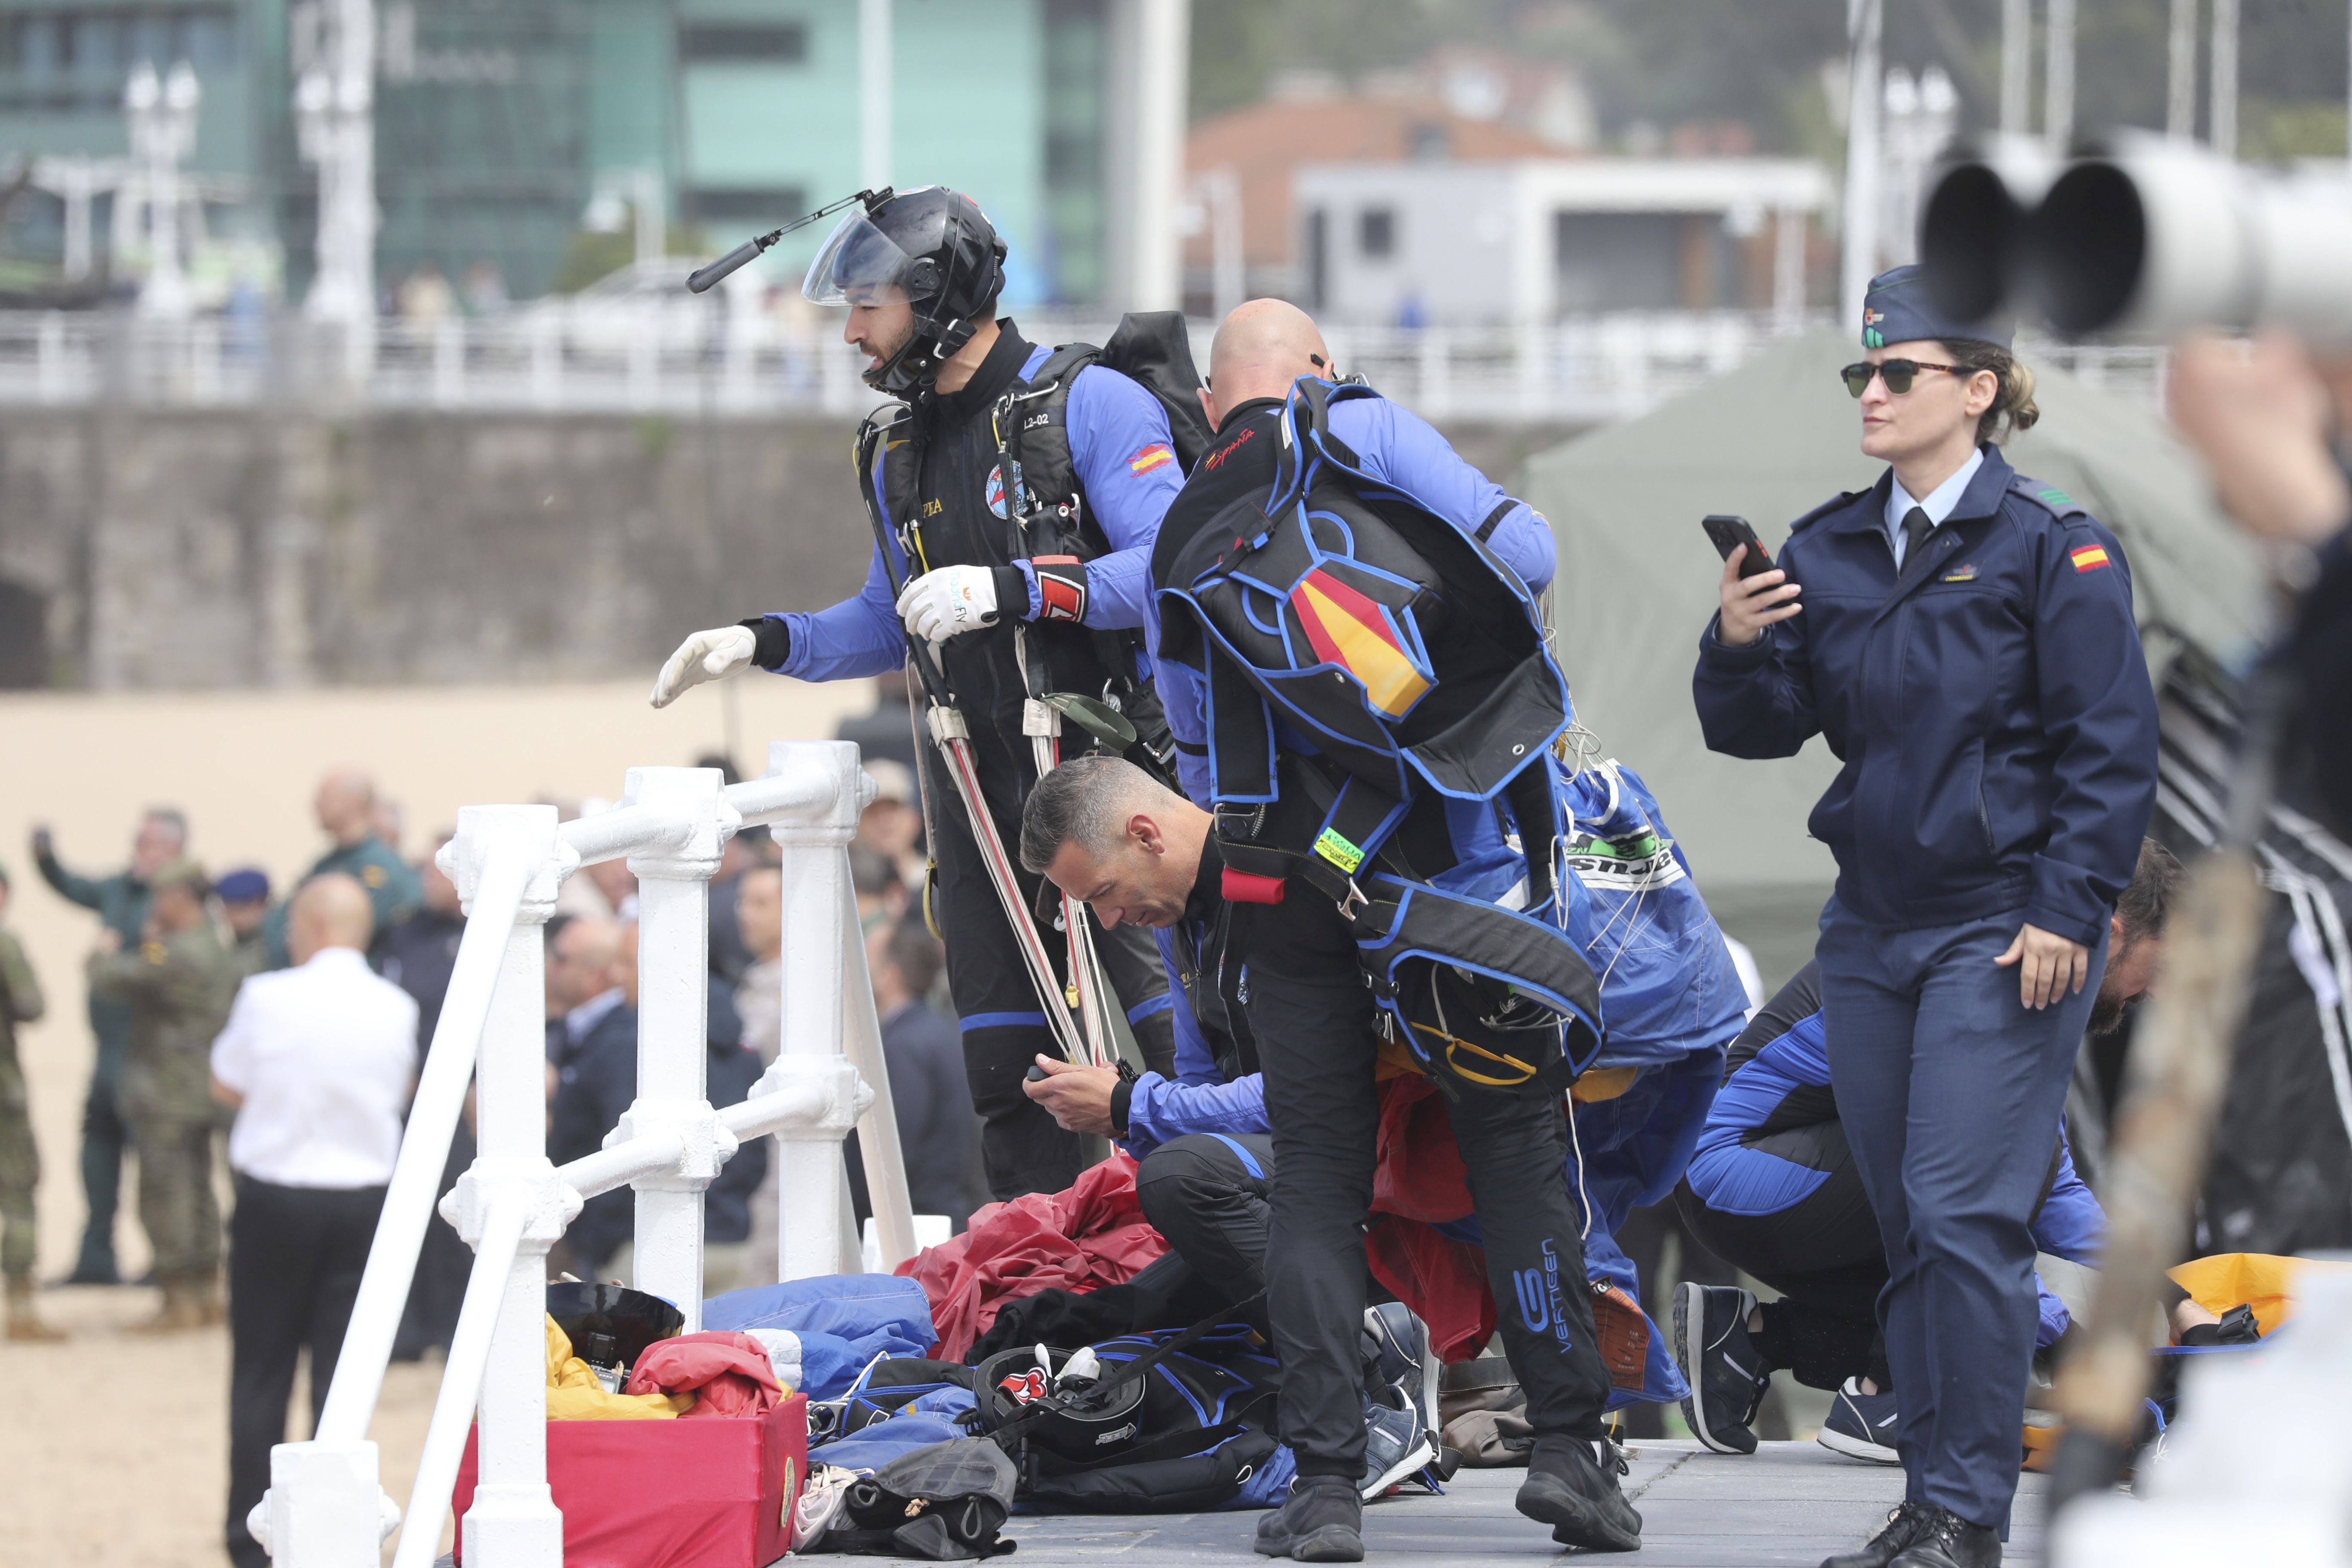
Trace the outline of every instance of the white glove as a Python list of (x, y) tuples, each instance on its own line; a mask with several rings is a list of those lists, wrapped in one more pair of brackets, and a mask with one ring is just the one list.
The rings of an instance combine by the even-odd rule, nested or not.
[(651, 704), (657, 709), (667, 706), (692, 686), (730, 675), (751, 662), (756, 647), (755, 633), (742, 626), (729, 626), (697, 632), (687, 638), (662, 667), (651, 693)]
[(957, 634), (993, 625), (998, 617), (996, 586), (991, 568), (969, 565), (957, 565), (932, 570), (909, 584), (897, 601), (896, 609), (908, 629), (926, 642), (940, 643)]

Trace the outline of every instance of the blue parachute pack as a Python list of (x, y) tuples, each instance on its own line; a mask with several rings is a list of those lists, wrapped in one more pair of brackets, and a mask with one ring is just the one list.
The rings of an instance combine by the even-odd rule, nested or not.
[(1370, 389), (1302, 377), (1284, 410), (1276, 480), (1265, 494), (1239, 499), (1178, 546), (1160, 592), (1163, 656), (1199, 660), (1206, 678), (1215, 819), (1228, 900), (1274, 903), (1291, 893), (1328, 898), (1352, 929), (1384, 1028), (1450, 1096), (1467, 1087), (1547, 1097), (1559, 1094), (1602, 1048), (1596, 978), (1567, 929), (1569, 895), (1551, 855), (1519, 856), (1523, 897), (1508, 908), (1474, 888), (1492, 871), (1417, 874), (1396, 838), (1410, 812), (1425, 804), (1490, 805), (1508, 817), (1520, 842), (1555, 846), (1565, 834), (1548, 758), (1572, 719), (1568, 685), (1549, 650), (1534, 594), (1482, 539), (1370, 473), (1329, 427), (1329, 409)]

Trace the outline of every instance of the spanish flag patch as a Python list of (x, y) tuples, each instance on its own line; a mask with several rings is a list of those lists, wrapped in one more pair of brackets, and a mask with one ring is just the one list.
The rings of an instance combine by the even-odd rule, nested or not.
[(1130, 475), (1141, 475), (1174, 461), (1172, 450), (1167, 444), (1159, 443), (1149, 446), (1133, 455), (1129, 462)]
[(2104, 547), (2095, 544), (2075, 549), (2069, 553), (2075, 571), (2082, 573), (2107, 566), (2110, 563), (2110, 558)]
[(1390, 719), (1402, 718), (1433, 684), (1407, 652), (1383, 607), (1321, 568), (1310, 571), (1291, 592), (1290, 602), (1318, 658), (1354, 676), (1365, 687), (1369, 706)]

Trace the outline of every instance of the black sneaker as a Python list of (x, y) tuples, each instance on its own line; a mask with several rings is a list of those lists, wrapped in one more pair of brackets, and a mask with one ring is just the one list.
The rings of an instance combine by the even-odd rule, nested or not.
[(1970, 1523), (1939, 1506), (1927, 1509), (1912, 1544), (1893, 1558), (1888, 1568), (1999, 1568), (2003, 1554), (1995, 1527)]
[(1865, 1394), (1859, 1389), (1859, 1379), (1849, 1379), (1843, 1384), (1816, 1437), (1821, 1445), (1841, 1454), (1876, 1463), (1897, 1466), (1902, 1460), (1895, 1446), (1898, 1429), (1898, 1412), (1895, 1395), (1890, 1392)]
[(1284, 1506), (1261, 1519), (1253, 1546), (1256, 1553), (1309, 1563), (1345, 1563), (1360, 1561), (1364, 1555), (1360, 1531), (1361, 1500), (1354, 1485), (1342, 1477), (1297, 1478)]
[(1514, 1500), (1520, 1513), (1553, 1526), (1553, 1541), (1563, 1545), (1600, 1551), (1629, 1552), (1640, 1549), (1643, 1519), (1619, 1489), (1618, 1476), (1624, 1471), (1624, 1460), (1612, 1445), (1610, 1463), (1604, 1466), (1596, 1455), (1593, 1442), (1585, 1439), (1537, 1436), (1528, 1462), (1529, 1474)]
[(1692, 1432), (1706, 1447), (1721, 1453), (1754, 1454), (1758, 1443), (1750, 1426), (1769, 1387), (1770, 1368), (1749, 1340), (1746, 1323), (1758, 1303), (1752, 1293), (1737, 1287), (1704, 1285), (1686, 1281), (1677, 1286), (1673, 1318), (1674, 1351), (1691, 1392), (1681, 1405)]
[(1924, 1523), (1932, 1510), (1926, 1505), (1906, 1501), (1889, 1514), (1887, 1523), (1869, 1542), (1855, 1552), (1835, 1555), (1824, 1560), (1820, 1568), (1888, 1568), (1895, 1557), (1918, 1539)]

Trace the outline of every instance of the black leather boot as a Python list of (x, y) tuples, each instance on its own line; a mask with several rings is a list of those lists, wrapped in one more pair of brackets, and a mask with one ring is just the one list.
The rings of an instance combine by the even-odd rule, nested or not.
[(1342, 1477), (1308, 1477), (1297, 1479), (1283, 1507), (1261, 1519), (1254, 1544), (1256, 1553), (1273, 1557), (1286, 1556), (1303, 1563), (1351, 1563), (1362, 1560), (1363, 1549), (1360, 1531), (1361, 1500), (1353, 1481)]
[(1855, 1552), (1835, 1555), (1824, 1560), (1821, 1568), (1888, 1568), (1895, 1557), (1919, 1538), (1923, 1521), (1932, 1510), (1927, 1505), (1906, 1501), (1889, 1515), (1887, 1523), (1869, 1542)]
[(1995, 1527), (1972, 1523), (1940, 1507), (1929, 1510), (1912, 1544), (1895, 1557), (1888, 1568), (1999, 1568), (2003, 1552)]
[(1639, 1550), (1643, 1519), (1620, 1491), (1616, 1464), (1603, 1465), (1596, 1457), (1591, 1440), (1545, 1436), (1537, 1437), (1528, 1461), (1529, 1475), (1517, 1494), (1516, 1506), (1522, 1514), (1554, 1526), (1553, 1540), (1560, 1544), (1597, 1551), (1628, 1552)]

